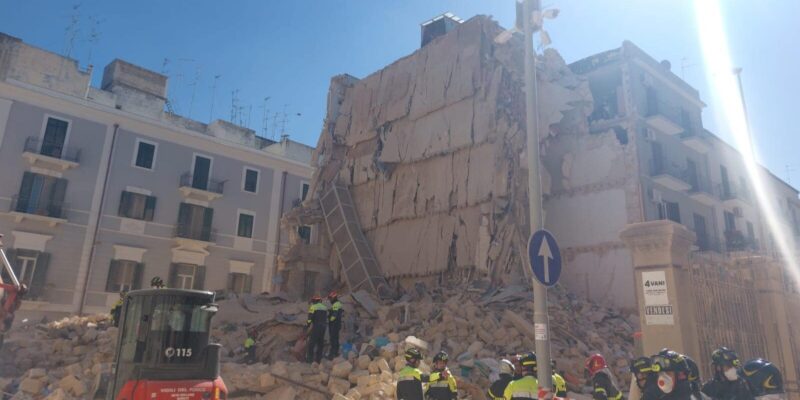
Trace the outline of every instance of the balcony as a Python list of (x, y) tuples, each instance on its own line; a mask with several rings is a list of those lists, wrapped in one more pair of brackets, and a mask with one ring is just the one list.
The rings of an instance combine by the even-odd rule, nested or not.
[(174, 229), (174, 237), (179, 240), (182, 239), (195, 242), (214, 243), (216, 239), (216, 230), (209, 227), (197, 227), (196, 224), (177, 224)]
[(216, 199), (222, 197), (224, 190), (224, 185), (225, 181), (210, 179), (204, 181), (201, 179), (195, 179), (195, 176), (188, 172), (181, 175), (179, 183), (179, 189), (184, 196), (188, 198), (191, 197), (204, 201), (211, 201)]
[(670, 107), (662, 102), (649, 99), (645, 118), (648, 125), (652, 128), (668, 135), (675, 135), (684, 131), (684, 128), (676, 121), (680, 121), (680, 113), (678, 109), (673, 107)]
[(717, 202), (717, 198), (714, 194), (713, 186), (710, 183), (702, 181), (698, 179), (696, 182), (692, 182), (691, 188), (689, 190), (689, 194), (692, 199), (701, 203), (708, 206), (714, 206)]
[(704, 154), (708, 153), (712, 148), (711, 142), (702, 134), (697, 132), (693, 129), (685, 129), (680, 135), (682, 142), (687, 146), (693, 149), (699, 153)]
[(13, 196), (9, 209), (9, 213), (14, 217), (15, 222), (19, 223), (26, 219), (47, 223), (51, 228), (61, 223), (67, 222), (66, 213), (67, 205), (62, 202), (46, 202), (37, 200), (25, 199), (21, 199), (17, 196)]
[(692, 187), (689, 183), (688, 175), (687, 171), (676, 168), (672, 166), (651, 164), (651, 176), (653, 181), (669, 189), (683, 192), (687, 191)]
[(62, 171), (77, 167), (79, 165), (81, 153), (80, 149), (69, 148), (57, 143), (43, 142), (39, 137), (28, 137), (25, 141), (22, 155), (32, 166)]
[(740, 230), (730, 230), (725, 232), (725, 239), (726, 249), (728, 252), (737, 251), (758, 251), (759, 248), (757, 240), (744, 235)]
[(745, 191), (738, 189), (734, 184), (730, 184), (726, 187), (725, 185), (720, 184), (719, 189), (720, 197), (724, 205), (730, 207), (739, 207), (741, 208), (750, 205), (750, 200), (749, 193)]

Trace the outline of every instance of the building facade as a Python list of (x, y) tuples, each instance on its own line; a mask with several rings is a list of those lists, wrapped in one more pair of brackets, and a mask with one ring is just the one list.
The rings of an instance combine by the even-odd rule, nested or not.
[[(22, 310), (30, 315), (106, 311), (121, 291), (149, 287), (152, 277), (161, 277), (167, 286), (241, 293), (268, 291), (281, 280), (276, 272), (276, 256), (288, 240), (279, 223), (280, 216), (305, 196), (312, 170), (309, 164), (312, 149), (285, 137), (276, 142), (256, 136), (253, 131), (219, 120), (206, 124), (165, 112), (167, 77), (117, 59), (105, 68), (100, 89), (90, 86), (92, 69), (81, 71), (76, 61), (30, 46), (15, 38), (0, 34), (0, 204), (0, 227), (8, 253), (20, 279), (31, 288)], [(314, 228), (304, 226), (298, 234), (310, 241)]]
[[(697, 235), (692, 251), (720, 253), (743, 252), (778, 255), (777, 247), (758, 208), (741, 153), (702, 126), (701, 113), (704, 106), (697, 91), (673, 73), (667, 61), (658, 62), (630, 42), (624, 42), (621, 47), (574, 62), (569, 68), (588, 79), (594, 102), (594, 110), (588, 120), (589, 132), (558, 135), (548, 142), (543, 162), (551, 177), (552, 184), (546, 202), (548, 227), (557, 235), (568, 259), (564, 281), (574, 289), (596, 300), (606, 300), (624, 307), (634, 307), (633, 272), (629, 251), (619, 239), (619, 233), (628, 224), (664, 219), (682, 224)], [(796, 244), (800, 233), (800, 202), (797, 190), (764, 169), (760, 172), (764, 177), (772, 203), (766, 206), (778, 209), (784, 231)]]

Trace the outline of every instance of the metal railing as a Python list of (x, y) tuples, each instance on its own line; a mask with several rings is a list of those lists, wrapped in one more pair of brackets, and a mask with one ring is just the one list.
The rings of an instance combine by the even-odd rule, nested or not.
[(718, 192), (720, 197), (723, 201), (730, 200), (735, 200), (737, 199), (742, 200), (748, 203), (750, 202), (749, 192), (740, 189), (735, 183), (730, 183), (726, 186), (722, 184), (718, 184)]
[(690, 194), (704, 193), (709, 195), (715, 198), (715, 192), (713, 186), (708, 179), (704, 179), (698, 176), (696, 179), (692, 179), (689, 173), (689, 183), (692, 187), (689, 191)]
[(668, 175), (676, 178), (686, 183), (690, 183), (688, 170), (677, 167), (668, 161), (664, 161), (663, 163), (657, 164), (651, 161), (650, 165), (651, 177), (655, 177), (661, 175)]
[(190, 187), (196, 189), (219, 194), (223, 194), (225, 181), (223, 180), (218, 180), (211, 178), (207, 179), (204, 183), (203, 181), (194, 179), (194, 174), (187, 172), (180, 176), (180, 182), (179, 180), (180, 187)]
[(189, 239), (207, 242), (215, 242), (216, 238), (216, 230), (209, 227), (203, 227), (199, 228), (194, 224), (177, 224), (174, 229), (174, 237)]
[(67, 204), (62, 201), (47, 201), (40, 199), (20, 198), (17, 194), (11, 198), (12, 200), (8, 211), (61, 219), (66, 219), (66, 214)]
[(741, 230), (730, 230), (724, 232), (726, 247), (727, 251), (758, 251), (759, 249), (758, 240), (745, 235)]
[(652, 97), (648, 96), (647, 101), (647, 107), (645, 111), (645, 117), (651, 117), (659, 115), (663, 116), (678, 125), (683, 126), (681, 118), (681, 111), (679, 107), (672, 106), (662, 101), (656, 97)]
[(44, 141), (37, 137), (29, 137), (25, 139), (24, 152), (34, 153), (54, 158), (72, 162), (79, 163), (81, 156), (81, 150), (64, 146), (63, 143)]

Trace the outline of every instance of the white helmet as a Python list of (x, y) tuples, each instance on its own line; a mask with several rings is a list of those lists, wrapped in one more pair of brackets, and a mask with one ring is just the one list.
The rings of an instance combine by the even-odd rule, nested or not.
[(500, 374), (504, 374), (513, 375), (515, 370), (515, 368), (512, 362), (506, 359), (502, 359), (499, 366), (500, 370)]

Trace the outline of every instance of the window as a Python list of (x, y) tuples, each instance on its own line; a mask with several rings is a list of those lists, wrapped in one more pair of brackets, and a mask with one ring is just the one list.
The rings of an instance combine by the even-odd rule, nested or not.
[(252, 238), (253, 230), (254, 219), (254, 215), (242, 212), (239, 213), (238, 221), (237, 236), (242, 237), (248, 238)]
[(723, 198), (727, 199), (731, 197), (732, 192), (728, 175), (728, 171), (724, 166), (720, 166), (720, 171), (722, 183), (722, 190)]
[(696, 242), (699, 249), (703, 251), (709, 250), (710, 245), (706, 228), (706, 222), (704, 217), (697, 214), (693, 214), (694, 224), (694, 230), (696, 234)]
[(731, 212), (725, 211), (724, 213), (725, 231), (728, 232), (735, 231), (736, 229), (735, 219), (735, 215)]
[(176, 236), (191, 239), (205, 241), (209, 242), (213, 240), (212, 235), (212, 231), (213, 209), (187, 203), (181, 203), (179, 208), (178, 223), (176, 229)]
[(306, 244), (310, 244), (311, 234), (311, 227), (309, 226), (299, 226), (298, 229), (298, 234), (300, 237), (302, 242)]
[(228, 276), (228, 283), (227, 288), (228, 292), (239, 294), (251, 293), (252, 278), (249, 274), (241, 273), (230, 273)]
[(256, 193), (258, 192), (258, 183), (259, 171), (254, 169), (249, 168), (245, 168), (244, 176), (243, 189), (245, 192)]
[(147, 142), (139, 139), (137, 139), (136, 144), (136, 151), (134, 161), (134, 166), (150, 170), (154, 169), (155, 160), (156, 152), (156, 144), (151, 142)]
[(123, 191), (121, 197), (118, 215), (122, 217), (148, 221), (152, 221), (153, 220), (156, 201), (155, 197), (133, 192)]
[(201, 266), (190, 264), (177, 263), (171, 265), (168, 287), (180, 289), (192, 289), (201, 290), (204, 288), (205, 266)]
[(301, 201), (304, 201), (307, 197), (309, 190), (310, 186), (309, 183), (304, 182), (302, 183), (301, 196)]
[(312, 294), (316, 293), (316, 281), (318, 272), (312, 271), (306, 271), (304, 274), (304, 278), (303, 297), (306, 298), (310, 297)]
[(212, 159), (208, 157), (197, 155), (195, 155), (192, 171), (192, 187), (201, 190), (208, 190), (211, 172)]
[(124, 260), (112, 260), (110, 265), (105, 292), (117, 292), (141, 289), (141, 285), (143, 269), (143, 264), (134, 261)]
[(748, 221), (746, 224), (747, 228), (748, 236), (751, 246), (755, 247), (756, 240), (754, 231), (754, 227), (752, 223)]
[(665, 219), (673, 221), (677, 223), (681, 223), (679, 207), (678, 203), (674, 202), (664, 201), (659, 207), (659, 219)]
[(13, 208), (17, 212), (40, 215), (56, 218), (63, 218), (64, 199), (66, 191), (67, 181), (66, 179), (52, 177), (31, 172), (24, 172), (22, 181), (17, 201)]
[[(29, 290), (25, 298), (35, 299), (41, 297), (45, 289), (47, 272), (49, 264), (50, 254), (34, 250), (22, 249), (8, 249), (7, 255), (13, 271), (21, 283), (27, 284)], [(2, 272), (4, 282), (10, 278), (6, 276), (5, 270)]]
[(69, 122), (51, 117), (49, 117), (47, 121), (40, 151), (40, 154), (56, 158), (61, 158), (64, 152)]

